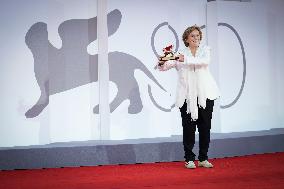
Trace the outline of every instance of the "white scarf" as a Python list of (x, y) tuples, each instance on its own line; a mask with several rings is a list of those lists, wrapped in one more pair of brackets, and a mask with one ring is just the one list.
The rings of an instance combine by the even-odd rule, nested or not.
[(187, 94), (186, 98), (187, 106), (187, 113), (191, 113), (191, 118), (194, 122), (195, 121), (198, 119), (198, 106), (204, 108), (205, 110), (206, 106), (206, 97), (202, 96), (199, 95), (202, 95), (197, 93), (201, 90), (199, 90), (198, 81), (199, 74), (198, 71), (193, 71), (188, 69), (188, 70), (186, 74), (188, 87), (187, 85)]

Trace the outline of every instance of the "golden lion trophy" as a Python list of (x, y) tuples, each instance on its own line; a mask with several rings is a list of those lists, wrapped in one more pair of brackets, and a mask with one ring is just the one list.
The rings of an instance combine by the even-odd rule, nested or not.
[(174, 53), (172, 49), (173, 49), (173, 45), (170, 45), (168, 46), (164, 48), (163, 49), (163, 53), (165, 54), (159, 57), (159, 61), (158, 65), (155, 66), (155, 69), (157, 69), (157, 66), (162, 66), (166, 61), (171, 60), (178, 60), (179, 56), (178, 58)]

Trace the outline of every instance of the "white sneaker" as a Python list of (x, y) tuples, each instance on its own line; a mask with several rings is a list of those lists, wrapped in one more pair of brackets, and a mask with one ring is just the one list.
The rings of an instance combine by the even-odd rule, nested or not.
[(213, 166), (211, 163), (206, 160), (200, 162), (199, 160), (198, 163), (198, 167), (212, 168)]
[(191, 169), (195, 169), (196, 167), (195, 163), (193, 162), (195, 161), (187, 161), (189, 162), (185, 162), (185, 167)]

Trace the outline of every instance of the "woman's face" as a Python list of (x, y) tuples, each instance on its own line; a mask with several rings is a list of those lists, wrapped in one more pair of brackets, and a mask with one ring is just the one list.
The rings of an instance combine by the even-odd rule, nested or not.
[(198, 30), (193, 30), (188, 36), (186, 42), (189, 43), (189, 47), (198, 47), (200, 43), (200, 34)]

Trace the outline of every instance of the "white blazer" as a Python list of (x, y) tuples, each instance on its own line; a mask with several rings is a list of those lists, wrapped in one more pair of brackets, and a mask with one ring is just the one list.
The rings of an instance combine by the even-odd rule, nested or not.
[[(184, 62), (174, 61), (167, 61), (160, 70), (164, 71), (168, 70), (172, 68), (176, 68), (178, 75), (178, 80), (176, 90), (176, 99), (175, 106), (180, 108), (184, 103), (185, 99), (187, 103), (187, 113), (191, 113), (192, 120), (198, 120), (198, 112), (197, 99), (199, 107), (206, 108), (206, 99), (214, 100), (220, 97), (220, 92), (215, 80), (214, 79), (211, 74), (208, 66), (211, 60), (210, 53), (211, 50), (209, 46), (205, 45), (200, 45), (197, 49), (194, 57), (188, 47), (179, 52), (184, 55)], [(201, 68), (193, 69), (191, 65), (199, 65)]]

